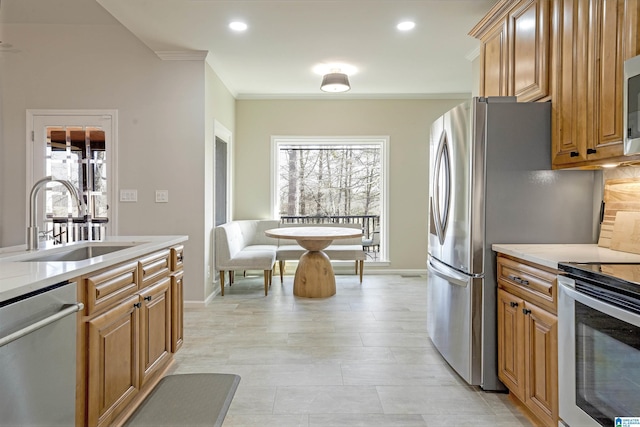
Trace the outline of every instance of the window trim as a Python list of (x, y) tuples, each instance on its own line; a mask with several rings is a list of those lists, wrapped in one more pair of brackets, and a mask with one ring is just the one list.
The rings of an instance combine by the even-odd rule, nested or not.
[(270, 199), (270, 211), (273, 219), (279, 219), (279, 209), (278, 182), (279, 172), (278, 155), (281, 145), (334, 145), (338, 146), (351, 145), (376, 145), (380, 147), (381, 159), (380, 157), (381, 171), (380, 183), (381, 189), (380, 212), (381, 217), (380, 224), (380, 250), (378, 262), (388, 262), (388, 251), (389, 199), (388, 191), (389, 185), (389, 136), (271, 136)]

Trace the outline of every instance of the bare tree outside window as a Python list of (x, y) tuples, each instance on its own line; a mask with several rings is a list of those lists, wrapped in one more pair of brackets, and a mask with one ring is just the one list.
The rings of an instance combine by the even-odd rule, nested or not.
[(387, 261), (387, 220), (384, 216), (388, 209), (387, 185), (388, 169), (388, 137), (272, 137), (273, 152), (272, 203), (274, 216), (279, 217), (282, 222), (306, 224), (329, 223), (338, 225), (344, 223), (361, 225), (363, 234), (362, 245), (369, 259), (376, 261)]
[(380, 156), (380, 147), (375, 145), (287, 145), (281, 145), (279, 152), (279, 200), (281, 216), (308, 216), (323, 217), (380, 215), (380, 179), (381, 175)]

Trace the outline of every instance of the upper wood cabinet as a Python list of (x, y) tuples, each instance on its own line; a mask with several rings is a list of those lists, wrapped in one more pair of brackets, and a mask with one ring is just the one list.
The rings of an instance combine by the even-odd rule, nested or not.
[(639, 160), (640, 158), (623, 156), (623, 121), (622, 117), (623, 65), (625, 60), (638, 54), (638, 18), (639, 8), (637, 0), (553, 0), (552, 61), (552, 99), (553, 103), (552, 128), (552, 162), (554, 168), (593, 166), (611, 162)]
[(481, 47), (480, 59), (481, 63), (480, 92), (482, 96), (506, 96), (508, 93), (508, 88), (507, 73), (508, 69), (507, 20), (503, 19), (495, 23), (487, 31), (483, 36)]
[(552, 165), (553, 169), (593, 167), (608, 163), (627, 161), (640, 161), (640, 156), (623, 156), (622, 80), (624, 60), (640, 54), (640, 37), (638, 33), (640, 18), (640, 0), (500, 0), (469, 34), (481, 40), (480, 53), (480, 96), (515, 95), (519, 101), (552, 101)]
[(549, 43), (550, 9), (548, 0), (502, 0), (496, 4), (485, 18), (469, 34), (481, 40), (480, 51), (480, 96), (517, 96), (518, 101), (534, 101), (549, 97)]

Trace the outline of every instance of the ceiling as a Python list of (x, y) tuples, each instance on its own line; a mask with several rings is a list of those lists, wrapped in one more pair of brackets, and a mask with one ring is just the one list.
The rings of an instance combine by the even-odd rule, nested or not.
[[(470, 93), (472, 89), (471, 59), (477, 54), (479, 42), (468, 35), (469, 30), (488, 12), (497, 0), (164, 0), (1, 0), (0, 22), (43, 21), (62, 23), (80, 21), (84, 12), (87, 20), (108, 20), (104, 11), (96, 11), (99, 4), (145, 44), (163, 58), (205, 58), (234, 96), (240, 99), (261, 98), (417, 98), (452, 97)], [(323, 63), (346, 63), (358, 68), (350, 77), (352, 90), (343, 94), (328, 94), (320, 91), (321, 75), (314, 73), (313, 67)], [(247, 31), (237, 34), (227, 27), (233, 19), (248, 23)], [(395, 25), (404, 20), (412, 20), (417, 24), (412, 31), (399, 32)], [(74, 14), (60, 12), (61, 5), (74, 7)]]

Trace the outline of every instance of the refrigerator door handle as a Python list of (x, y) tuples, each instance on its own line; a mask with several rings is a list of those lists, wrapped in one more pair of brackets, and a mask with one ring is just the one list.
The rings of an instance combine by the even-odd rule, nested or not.
[(428, 267), (431, 272), (435, 275), (443, 279), (452, 284), (462, 287), (467, 287), (469, 283), (469, 279), (472, 277), (459, 272), (434, 260), (431, 257), (428, 261)]
[[(446, 230), (448, 223), (450, 205), (451, 189), (451, 162), (447, 140), (447, 136), (446, 131), (443, 131), (439, 142), (436, 154), (434, 176), (432, 177), (434, 186), (433, 193), (435, 197), (431, 197), (431, 207), (435, 223), (435, 228), (437, 236), (441, 245), (444, 245)], [(444, 174), (444, 188), (440, 189), (440, 180), (441, 174)], [(444, 192), (444, 206), (439, 205), (441, 201), (440, 194), (442, 189)]]

